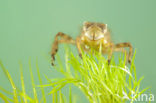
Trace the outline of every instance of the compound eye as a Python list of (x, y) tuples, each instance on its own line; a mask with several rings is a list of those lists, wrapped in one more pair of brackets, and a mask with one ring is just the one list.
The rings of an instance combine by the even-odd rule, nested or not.
[(90, 23), (86, 25), (86, 28), (88, 28), (92, 25), (94, 25)]
[(100, 29), (103, 30), (104, 30), (104, 26), (103, 25), (99, 25)]
[(99, 25), (99, 26), (104, 33), (107, 32), (107, 24), (103, 24)]
[(106, 27), (106, 25), (104, 24), (98, 24), (98, 27), (103, 31)]
[(84, 29), (86, 30), (91, 26), (94, 24), (90, 22), (84, 22)]

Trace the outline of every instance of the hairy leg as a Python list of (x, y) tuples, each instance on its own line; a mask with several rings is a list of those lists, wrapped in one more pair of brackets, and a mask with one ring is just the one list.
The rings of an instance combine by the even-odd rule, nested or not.
[(76, 44), (79, 54), (80, 58), (82, 58), (82, 57), (81, 44), (81, 36), (78, 36), (76, 39)]
[(114, 44), (112, 43), (109, 44), (109, 45), (108, 58), (108, 66), (110, 63), (113, 51)]
[(124, 43), (120, 43), (115, 45), (115, 48), (119, 48), (117, 49), (125, 47), (129, 47), (129, 53), (128, 57), (128, 61), (131, 65), (131, 60), (133, 49), (131, 44), (126, 42)]
[[(56, 54), (58, 50), (58, 46), (60, 43), (64, 43), (75, 44), (75, 40), (74, 40), (69, 36), (61, 32), (60, 32), (56, 34), (55, 39), (52, 45), (51, 55), (52, 59), (52, 65), (54, 65), (55, 58), (55, 54)], [(59, 39), (60, 36), (60, 41)]]

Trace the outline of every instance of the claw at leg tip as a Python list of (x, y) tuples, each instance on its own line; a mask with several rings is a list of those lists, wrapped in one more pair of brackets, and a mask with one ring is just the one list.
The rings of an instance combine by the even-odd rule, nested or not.
[(131, 64), (131, 60), (129, 58), (128, 63)]
[(52, 66), (54, 66), (54, 63), (51, 63)]
[(110, 60), (108, 60), (108, 65), (110, 65)]
[(82, 60), (82, 54), (79, 54), (79, 55)]

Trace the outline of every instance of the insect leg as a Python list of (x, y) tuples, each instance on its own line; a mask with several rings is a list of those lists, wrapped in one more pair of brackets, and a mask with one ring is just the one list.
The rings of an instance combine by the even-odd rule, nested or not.
[(81, 37), (79, 35), (76, 39), (76, 46), (77, 46), (80, 58), (82, 58), (82, 57), (81, 44)]
[[(52, 59), (52, 65), (54, 65), (54, 63), (53, 63), (55, 60), (55, 54), (56, 54), (58, 50), (58, 46), (60, 43), (64, 43), (75, 44), (75, 40), (74, 40), (69, 36), (61, 32), (60, 32), (56, 34), (55, 39), (52, 45), (51, 55)], [(58, 37), (60, 37), (60, 41), (59, 38)]]
[(112, 43), (110, 43), (109, 46), (110, 49), (108, 53), (108, 66), (110, 63), (113, 51), (114, 44)]
[(131, 65), (131, 60), (133, 49), (131, 43), (126, 42), (124, 43), (120, 43), (115, 45), (115, 48), (118, 48), (129, 47), (129, 53), (128, 57), (128, 61)]

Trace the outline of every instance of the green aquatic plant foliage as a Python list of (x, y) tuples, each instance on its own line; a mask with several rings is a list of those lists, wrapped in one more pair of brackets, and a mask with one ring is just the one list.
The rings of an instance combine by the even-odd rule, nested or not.
[[(0, 85), (0, 99), (1, 99), (6, 103), (50, 103), (46, 100), (46, 96), (47, 96), (45, 92), (43, 87), (37, 87), (35, 83), (34, 78), (32, 71), (31, 61), (29, 61), (29, 65), (31, 78), (32, 85), (33, 97), (30, 96), (26, 93), (24, 80), (23, 71), (22, 63), (20, 63), (20, 70), (21, 86), (22, 90), (19, 89), (15, 84), (13, 80), (13, 79), (8, 71), (4, 66), (2, 62), (0, 60), (0, 66), (2, 69), (5, 75), (8, 79), (11, 85), (12, 89), (12, 92), (8, 91), (2, 87)], [(53, 102), (51, 103), (67, 103), (69, 102), (65, 102), (65, 100), (62, 93), (61, 94), (61, 89), (58, 94), (57, 92), (56, 92), (52, 94)], [(42, 79), (40, 75), (39, 66), (38, 68), (38, 63), (36, 63), (36, 66), (39, 82), (38, 86), (39, 85), (43, 85), (42, 83)], [(39, 99), (37, 96), (40, 95), (40, 91), (38, 90), (37, 92), (37, 89), (40, 89), (41, 90), (42, 98)], [(9, 95), (11, 95), (12, 98), (11, 99)], [(71, 88), (70, 91), (71, 92)], [(71, 93), (69, 94), (71, 95)], [(58, 97), (59, 95), (59, 99)], [(69, 100), (71, 101), (73, 100)], [(72, 103), (74, 102), (70, 102)]]
[(79, 58), (79, 56), (75, 56), (69, 49), (66, 50), (65, 63), (65, 68), (63, 68), (63, 64), (59, 56), (57, 54), (57, 61), (59, 65), (55, 65), (55, 69), (62, 73), (65, 76), (61, 79), (57, 79), (53, 80), (48, 84), (42, 85), (39, 87), (46, 87), (53, 86), (51, 87), (55, 88), (48, 93), (50, 94), (54, 93), (60, 90), (66, 85), (70, 83), (71, 84), (72, 84), (81, 90), (85, 95), (88, 99), (90, 103), (124, 103), (128, 101), (132, 103), (133, 103), (136, 98), (148, 88), (145, 89), (141, 91), (140, 88), (140, 82), (142, 81), (143, 77), (139, 79), (137, 79), (136, 70), (134, 62), (135, 54), (133, 56), (131, 65), (128, 67), (126, 63), (126, 54), (123, 59), (123, 56), (119, 56), (119, 62), (120, 63), (116, 64), (114, 58), (112, 60), (110, 65), (109, 66), (106, 58), (99, 52), (92, 51), (88, 53), (82, 53), (82, 59)]
[[(32, 72), (31, 60), (29, 63), (30, 73), (33, 91), (33, 97), (30, 96), (26, 93), (24, 80), (22, 63), (20, 63), (20, 72), (21, 84), (22, 90), (19, 89), (15, 84), (12, 77), (4, 66), (0, 60), (0, 66), (8, 79), (12, 87), (12, 92), (8, 91), (1, 87), (0, 88), (0, 98), (7, 103), (9, 102), (18, 103), (49, 103), (49, 101), (45, 98), (49, 95), (51, 95), (52, 101), (52, 103), (76, 103), (76, 99), (73, 93), (72, 92), (72, 86), (67, 84), (71, 84), (78, 88), (86, 97), (90, 103), (125, 103), (128, 101), (132, 103), (133, 103), (135, 99), (145, 91), (148, 89), (140, 90), (140, 82), (142, 81), (143, 77), (139, 79), (137, 78), (135, 65), (134, 62), (135, 54), (134, 54), (131, 65), (127, 66), (126, 61), (126, 55), (124, 56), (119, 56), (119, 59), (117, 64), (114, 59), (113, 57), (109, 66), (107, 60), (103, 55), (99, 52), (92, 51), (88, 53), (82, 53), (82, 58), (81, 60), (77, 54), (76, 56), (68, 49), (66, 49), (65, 62), (65, 67), (63, 62), (57, 54), (57, 63), (54, 68), (64, 76), (63, 78), (53, 78), (51, 79), (46, 76), (45, 76), (48, 82), (48, 84), (43, 84), (42, 81), (41, 75), (39, 70), (38, 63), (36, 63), (36, 68), (39, 81), (39, 84), (35, 84), (34, 76)], [(66, 96), (62, 92), (65, 86), (69, 86), (69, 95), (67, 100)], [(52, 90), (47, 93), (43, 89), (48, 88), (52, 86)], [(39, 93), (43, 94), (42, 95), (42, 98), (38, 98)], [(6, 96), (11, 94), (12, 98)], [(36, 90), (38, 87), (40, 91)]]

